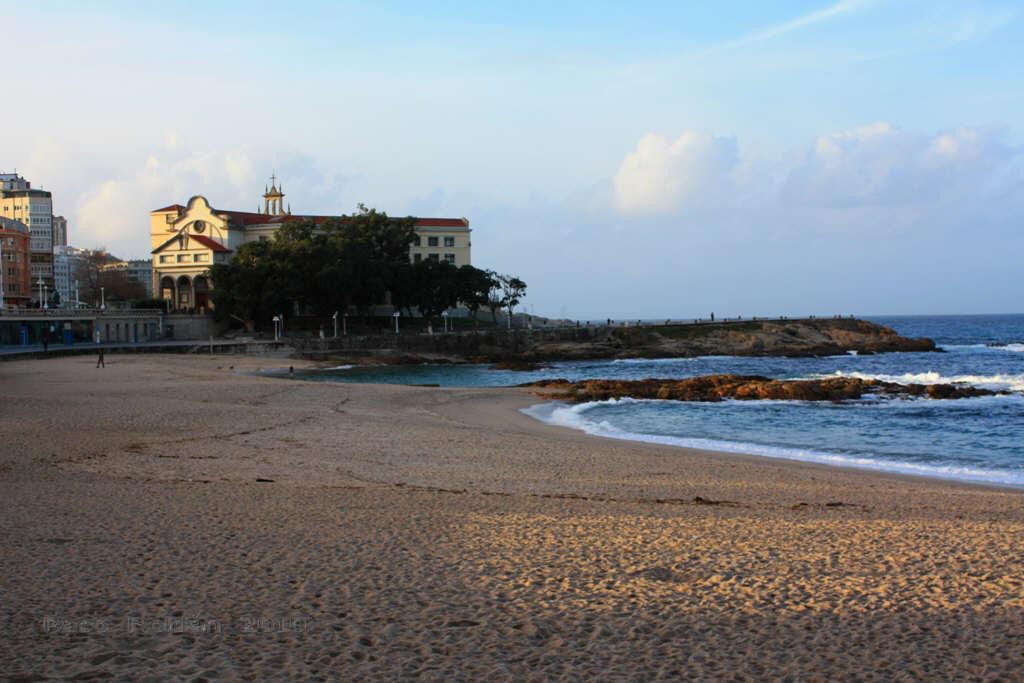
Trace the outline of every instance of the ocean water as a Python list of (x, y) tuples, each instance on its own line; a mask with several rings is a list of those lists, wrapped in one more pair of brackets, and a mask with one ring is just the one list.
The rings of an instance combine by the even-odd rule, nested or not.
[(505, 386), (547, 378), (681, 378), (716, 373), (754, 374), (786, 379), (851, 376), (907, 383), (958, 383), (1013, 392), (1008, 396), (953, 400), (871, 398), (842, 404), (787, 401), (730, 401), (703, 403), (628, 399), (570, 405), (550, 402), (530, 407), (526, 412), (537, 419), (607, 437), (660, 443), (1004, 485), (1024, 486), (1024, 315), (993, 316), (920, 316), (868, 318), (907, 336), (931, 337), (944, 353), (904, 353), (800, 359), (716, 356), (700, 358), (556, 363), (536, 372), (497, 371), (478, 365), (363, 368), (346, 366), (308, 376), (323, 381), (437, 384), (444, 386)]

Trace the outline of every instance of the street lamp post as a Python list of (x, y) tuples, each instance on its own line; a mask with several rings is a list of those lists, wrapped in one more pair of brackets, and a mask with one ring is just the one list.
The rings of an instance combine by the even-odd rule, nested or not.
[(446, 334), (449, 330), (449, 312), (444, 310), (441, 314), (443, 321), (444, 327), (444, 331)]
[(275, 341), (280, 341), (280, 335), (279, 324), (281, 320), (279, 316), (275, 315), (272, 319), (274, 326)]
[(335, 312), (332, 317), (333, 322), (334, 332), (333, 337), (337, 340), (338, 334), (338, 311)]
[(342, 332), (344, 336), (347, 336), (347, 322), (348, 312), (342, 314)]
[(45, 299), (43, 292), (44, 281), (40, 275), (36, 284), (38, 285), (39, 289), (40, 304), (40, 308), (44, 308)]
[(398, 335), (399, 333), (399, 324), (400, 312), (396, 310), (393, 314), (395, 329), (395, 334)]
[(101, 310), (105, 310), (105, 287), (101, 286)]

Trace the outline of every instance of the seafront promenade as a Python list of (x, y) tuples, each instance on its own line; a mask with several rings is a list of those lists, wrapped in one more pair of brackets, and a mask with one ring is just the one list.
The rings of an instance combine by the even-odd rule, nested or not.
[[(386, 327), (375, 332), (361, 331), (351, 333), (317, 335), (307, 330), (288, 334), (276, 340), (250, 334), (227, 337), (210, 336), (181, 340), (154, 338), (143, 339), (128, 334), (128, 328), (104, 323), (103, 334), (112, 336), (101, 342), (91, 341), (92, 335), (73, 343), (50, 343), (46, 349), (41, 343), (0, 345), (0, 359), (95, 353), (100, 347), (107, 351), (133, 353), (216, 353), (262, 353), (289, 350), (308, 358), (346, 352), (408, 352), (481, 358), (494, 355), (515, 357), (526, 349), (541, 345), (566, 344), (575, 351), (565, 356), (576, 358), (592, 353), (596, 357), (607, 355), (602, 343), (616, 339), (613, 343), (631, 345), (644, 344), (647, 331), (655, 337), (719, 337), (725, 333), (760, 334), (762, 326), (783, 326), (787, 334), (795, 328), (833, 326), (845, 327), (855, 323), (839, 317), (766, 317), (755, 316), (719, 319), (699, 318), (667, 319), (656, 321), (549, 322), (545, 325), (532, 325), (528, 318), (517, 319), (515, 327), (491, 326), (475, 329), (424, 329), (422, 320), (394, 331)], [(159, 329), (172, 327), (174, 315), (159, 318)], [(721, 341), (717, 351), (731, 353), (728, 341)], [(51, 334), (51, 341), (60, 338)]]
[(104, 352), (131, 353), (268, 353), (275, 351), (291, 349), (286, 341), (214, 339), (210, 341), (189, 340), (181, 341), (169, 340), (142, 342), (113, 342), (97, 343), (83, 342), (69, 345), (61, 344), (50, 344), (46, 349), (40, 344), (23, 346), (19, 345), (0, 346), (0, 361), (31, 358), (47, 358), (65, 356), (95, 354), (102, 348)]

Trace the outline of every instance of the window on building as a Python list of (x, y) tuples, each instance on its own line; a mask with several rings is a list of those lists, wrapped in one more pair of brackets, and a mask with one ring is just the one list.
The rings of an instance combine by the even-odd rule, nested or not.
[(444, 256), (444, 260), (449, 263), (454, 265), (455, 261), (455, 254), (453, 253), (446, 253)]
[(186, 259), (188, 255), (182, 254), (178, 254), (177, 257), (177, 261), (178, 263), (182, 263), (186, 262)]
[(172, 262), (173, 258), (171, 255), (161, 255), (160, 258), (160, 262), (163, 263), (167, 263)]
[(455, 247), (455, 238), (451, 236), (445, 236), (444, 239), (444, 247)]
[(422, 255), (418, 253), (417, 253), (413, 255), (413, 259), (414, 263), (420, 263), (422, 260)]
[(205, 262), (209, 259), (208, 258), (207, 254), (195, 254), (194, 257), (193, 261), (196, 262)]
[(415, 235), (412, 240), (411, 244), (418, 247), (423, 245), (422, 244), (422, 239), (420, 235)]
[(438, 245), (438, 238), (436, 237), (428, 237), (428, 246), (433, 247), (439, 246)]
[(439, 260), (439, 254), (435, 253), (433, 253), (428, 255), (429, 260), (436, 262), (440, 261)]

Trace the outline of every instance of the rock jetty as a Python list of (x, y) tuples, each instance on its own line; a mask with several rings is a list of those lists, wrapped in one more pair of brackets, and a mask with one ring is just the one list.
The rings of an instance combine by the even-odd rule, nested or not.
[(542, 397), (576, 403), (622, 398), (715, 402), (726, 399), (753, 400), (850, 401), (873, 395), (892, 398), (926, 397), (936, 399), (956, 399), (995, 395), (1003, 392), (956, 384), (902, 384), (870, 379), (846, 377), (800, 380), (782, 380), (765, 377), (728, 374), (719, 374), (682, 379), (603, 380), (588, 380), (573, 382), (563, 379), (545, 380), (522, 385), (536, 389)]

